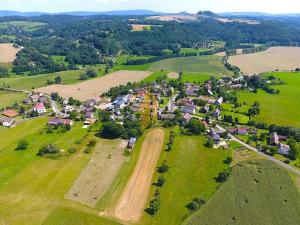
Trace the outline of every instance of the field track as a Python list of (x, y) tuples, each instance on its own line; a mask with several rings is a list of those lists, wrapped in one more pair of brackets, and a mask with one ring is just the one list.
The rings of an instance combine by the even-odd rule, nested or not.
[(240, 55), (233, 56), (229, 57), (228, 62), (233, 65), (239, 67), (244, 74), (249, 75), (257, 74), (276, 70), (285, 71), (293, 70), (300, 67), (300, 47), (272, 47), (265, 51), (256, 53)]
[(149, 76), (153, 72), (145, 71), (119, 71), (108, 75), (94, 79), (71, 85), (52, 85), (35, 89), (36, 92), (40, 92), (50, 94), (53, 92), (58, 92), (61, 97), (67, 98), (72, 97), (75, 99), (83, 101), (88, 100), (95, 97), (107, 92), (110, 88), (119, 86), (120, 85), (125, 85), (129, 82), (138, 82), (144, 79)]
[(16, 54), (21, 50), (18, 48), (16, 48), (12, 45), (14, 44), (6, 43), (4, 44), (0, 44), (0, 63), (11, 63), (15, 60), (16, 56)]
[(163, 145), (165, 135), (165, 131), (161, 129), (152, 129), (147, 135), (142, 145), (141, 151), (136, 167), (115, 207), (113, 216), (123, 221), (128, 222), (135, 223), (139, 221), (143, 213), (152, 181), (152, 177), (156, 167), (157, 162), (159, 158)]

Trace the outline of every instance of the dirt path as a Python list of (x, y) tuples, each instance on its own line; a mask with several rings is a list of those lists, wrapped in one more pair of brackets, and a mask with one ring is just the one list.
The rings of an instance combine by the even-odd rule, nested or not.
[(124, 162), (126, 161), (126, 157), (123, 156), (123, 151), (126, 146), (126, 142), (119, 140), (114, 141), (108, 140), (103, 140), (96, 148), (91, 159), (88, 164), (78, 177), (69, 191), (66, 196), (66, 198), (80, 203), (91, 207), (95, 207), (97, 203), (100, 199), (109, 189)]
[(160, 153), (162, 149), (165, 135), (165, 130), (157, 128), (150, 131), (147, 135), (142, 145), (140, 156), (134, 171), (125, 188), (120, 198), (115, 207), (114, 212), (114, 216), (122, 221), (136, 223), (139, 221), (143, 213), (148, 196), (153, 176)]

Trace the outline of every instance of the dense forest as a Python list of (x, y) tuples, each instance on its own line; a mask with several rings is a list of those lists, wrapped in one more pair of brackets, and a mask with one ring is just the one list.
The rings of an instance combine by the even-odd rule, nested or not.
[[(253, 43), (273, 45), (300, 45), (300, 29), (296, 27), (299, 23), (298, 20), (291, 19), (281, 20), (259, 19), (259, 24), (251, 24), (234, 22), (230, 23), (224, 23), (217, 20), (212, 17), (206, 17), (198, 20), (183, 23), (173, 22), (166, 22), (146, 20), (141, 16), (128, 17), (124, 16), (94, 16), (86, 17), (62, 15), (43, 15), (43, 16), (27, 18), (15, 17), (6, 17), (0, 18), (0, 23), (21, 20), (39, 22), (47, 24), (41, 28), (28, 31), (19, 27), (11, 26), (6, 27), (0, 26), (0, 34), (4, 37), (8, 35), (13, 35), (16, 37), (15, 42), (20, 45), (26, 47), (19, 54), (17, 59), (14, 64), (14, 71), (18, 73), (22, 73), (29, 70), (31, 74), (52, 72), (67, 69), (62, 65), (56, 64), (49, 56), (56, 55), (65, 56), (67, 61), (73, 66), (77, 64), (88, 65), (103, 63), (105, 56), (113, 56), (121, 53), (139, 55), (152, 55), (158, 57), (165, 57), (165, 49), (169, 49), (174, 55), (178, 54), (181, 47), (188, 48), (198, 46), (202, 46), (213, 41), (224, 41), (227, 50), (233, 49), (239, 47), (241, 43)], [(132, 32), (130, 22), (133, 18), (139, 21), (136, 23), (156, 25), (150, 29), (138, 32)]]

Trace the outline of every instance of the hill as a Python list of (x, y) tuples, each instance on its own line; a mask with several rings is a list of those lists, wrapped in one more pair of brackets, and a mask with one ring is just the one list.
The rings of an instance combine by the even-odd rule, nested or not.
[(286, 224), (293, 225), (300, 224), (300, 196), (288, 173), (283, 169), (269, 161), (263, 160), (257, 160), (253, 161), (248, 161), (238, 164), (232, 168), (232, 173), (231, 177), (227, 182), (203, 208), (191, 216), (183, 225), (215, 225), (224, 224), (229, 225), (233, 224), (238, 225), (279, 225)]

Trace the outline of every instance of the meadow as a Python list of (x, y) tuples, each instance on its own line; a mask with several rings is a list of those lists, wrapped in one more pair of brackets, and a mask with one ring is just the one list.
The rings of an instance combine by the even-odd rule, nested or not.
[[(162, 152), (158, 165), (160, 165), (165, 159), (170, 168), (168, 172), (164, 174), (166, 181), (165, 185), (160, 190), (160, 197), (161, 201), (160, 208), (157, 214), (152, 217), (146, 214), (145, 213), (140, 224), (149, 224), (153, 225), (170, 224), (181, 224), (190, 214), (189, 210), (185, 206), (191, 202), (193, 198), (201, 197), (207, 200), (211, 198), (219, 186), (213, 178), (221, 171), (228, 168), (228, 165), (224, 164), (222, 160), (231, 155), (231, 152), (227, 150), (222, 150), (208, 149), (204, 147), (205, 139), (204, 137), (196, 136), (182, 136), (178, 135), (175, 139), (172, 151), (169, 152), (165, 151)], [(149, 201), (157, 187), (152, 186), (151, 194), (149, 197)], [(157, 181), (158, 175), (157, 173), (153, 180), (153, 183)]]
[(20, 28), (30, 32), (30, 31), (34, 31), (47, 25), (48, 24), (40, 22), (26, 21), (8, 21), (10, 22), (6, 22), (0, 23), (0, 28), (5, 28), (11, 26), (19, 27)]
[(169, 72), (173, 72), (194, 73), (198, 73), (202, 75), (210, 76), (220, 76), (224, 74), (230, 75), (231, 73), (230, 71), (226, 70), (222, 62), (222, 58), (215, 55), (211, 55), (213, 56), (198, 56), (190, 57), (172, 58), (163, 60), (156, 62), (153, 63), (149, 69), (149, 70), (154, 71), (159, 71), (163, 70)]
[(0, 90), (0, 109), (3, 108), (13, 105), (14, 103), (18, 103), (22, 101), (27, 95), (23, 93)]
[[(6, 137), (1, 143), (0, 152), (0, 168), (1, 172), (0, 183), (0, 224), (12, 224), (19, 225), (27, 224), (29, 220), (31, 225), (46, 223), (51, 224), (55, 221), (60, 221), (53, 224), (76, 224), (80, 221), (84, 224), (115, 224), (97, 216), (97, 211), (68, 200), (64, 199), (64, 196), (87, 163), (91, 155), (82, 152), (91, 137), (89, 136), (82, 141), (76, 144), (74, 143), (86, 136), (87, 130), (81, 128), (82, 123), (75, 123), (71, 131), (65, 133), (55, 132), (51, 134), (45, 132), (47, 118), (39, 118), (22, 123), (15, 128), (0, 130), (0, 134)], [(73, 146), (78, 150), (74, 154), (63, 156), (57, 159), (50, 159), (38, 157), (36, 154), (40, 147), (50, 143), (56, 144), (61, 149), (67, 149)], [(15, 149), (19, 140), (25, 140), (30, 143), (28, 149), (23, 151), (16, 151)]]
[(183, 225), (194, 225), (198, 224), (207, 225), (231, 224), (242, 225), (250, 225), (254, 224), (261, 225), (277, 225), (288, 224), (293, 225), (300, 224), (300, 219), (299, 215), (300, 209), (299, 193), (287, 171), (273, 163), (266, 160), (254, 160), (239, 163), (232, 168), (231, 175), (229, 179), (221, 189), (214, 195), (212, 199), (208, 202), (198, 211), (191, 216)]

